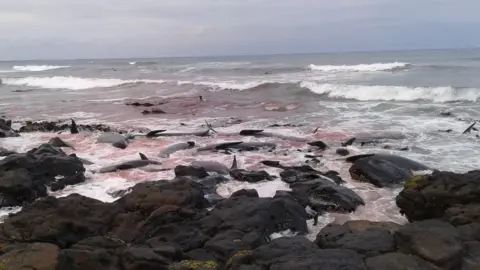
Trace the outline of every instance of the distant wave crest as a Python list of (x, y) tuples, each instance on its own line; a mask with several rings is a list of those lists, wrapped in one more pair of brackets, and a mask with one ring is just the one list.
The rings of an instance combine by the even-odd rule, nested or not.
[(308, 68), (315, 71), (332, 72), (367, 72), (386, 71), (390, 71), (403, 70), (408, 68), (412, 66), (412, 65), (408, 63), (396, 62), (390, 63), (379, 63), (369, 64), (347, 65), (320, 65), (310, 64)]
[(336, 98), (353, 99), (362, 101), (377, 100), (389, 101), (393, 100), (400, 101), (427, 100), (435, 102), (466, 101), (477, 101), (480, 97), (480, 90), (471, 88), (456, 88), (448, 86), (444, 87), (416, 87), (394, 86), (370, 86), (356, 85), (334, 84), (323, 84), (312, 82), (302, 82), (300, 86), (308, 89), (314, 93), (327, 96), (331, 98)]
[(124, 85), (128, 84), (149, 83), (163, 83), (163, 80), (131, 80), (111, 79), (91, 78), (69, 77), (56, 76), (54, 77), (36, 77), (14, 78), (7, 78), (3, 79), (3, 84), (10, 85), (25, 86), (42, 88), (49, 89), (61, 89), (80, 90), (94, 88), (105, 88)]
[(457, 88), (449, 86), (435, 87), (418, 87), (396, 86), (366, 85), (357, 85), (326, 83), (308, 81), (294, 82), (254, 81), (246, 82), (235, 82), (178, 82), (177, 85), (183, 85), (190, 84), (193, 86), (201, 86), (205, 87), (211, 91), (226, 91), (231, 90), (251, 92), (266, 91), (273, 91), (279, 95), (295, 95), (316, 94), (329, 99), (346, 99), (362, 101), (405, 101), (426, 100), (434, 102), (473, 101), (480, 100), (480, 89), (468, 88)]
[(63, 68), (67, 68), (70, 66), (60, 66), (42, 65), (28, 65), (26, 66), (12, 66), (13, 70), (20, 71), (30, 71), (35, 72), (51, 70), (59, 69)]

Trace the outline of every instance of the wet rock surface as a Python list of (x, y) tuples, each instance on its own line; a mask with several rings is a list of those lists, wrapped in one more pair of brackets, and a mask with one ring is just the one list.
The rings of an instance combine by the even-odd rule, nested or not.
[[(169, 181), (164, 180), (140, 183), (113, 203), (106, 203), (75, 194), (60, 198), (47, 197), (36, 200), (8, 218), (0, 226), (0, 263), (4, 260), (9, 269), (24, 269), (35, 263), (42, 267), (37, 269), (106, 269), (110, 270), (141, 269), (319, 269), (377, 270), (384, 269), (478, 269), (480, 249), (480, 224), (473, 223), (457, 226), (451, 224), (448, 219), (430, 219), (402, 225), (390, 222), (349, 221), (344, 224), (330, 224), (320, 230), (313, 243), (304, 236), (309, 232), (306, 221), (313, 217), (305, 208), (320, 199), (342, 204), (344, 197), (340, 185), (319, 176), (303, 179), (303, 175), (294, 177), (295, 181), (291, 181), (292, 191), (278, 191), (273, 198), (260, 198), (254, 189), (236, 191), (230, 198), (223, 198), (212, 203), (206, 195), (216, 195), (215, 186), (229, 180), (221, 176), (209, 176), (201, 178), (191, 175), (178, 177)], [(40, 148), (31, 152), (37, 154), (58, 151), (53, 148)], [(277, 238), (273, 236), (286, 230), (296, 236)], [(327, 190), (330, 197), (316, 196), (314, 191), (323, 192)], [(332, 211), (321, 208), (319, 212)]]
[(463, 174), (458, 174), (451, 172), (445, 172), (435, 171), (431, 175), (417, 176), (411, 178), (405, 183), (405, 187), (396, 198), (396, 204), (410, 221), (430, 219), (443, 219), (455, 225), (463, 225), (478, 222), (480, 221), (480, 216), (478, 210), (480, 210), (480, 171), (473, 171)]
[(31, 150), (24, 154), (10, 154), (4, 159), (0, 161), (0, 193), (1, 195), (0, 206), (19, 206), (24, 204), (33, 202), (35, 199), (47, 196), (47, 187), (50, 187), (52, 191), (63, 189), (65, 186), (77, 184), (85, 181), (85, 169), (81, 161), (76, 156), (68, 156), (60, 149), (50, 144), (43, 144), (38, 147)]
[[(0, 226), (0, 269), (69, 269), (82, 270), (103, 269), (112, 270), (187, 269), (275, 270), (308, 269), (348, 270), (421, 269), (471, 270), (480, 268), (480, 209), (479, 170), (463, 174), (435, 171), (431, 175), (413, 176), (412, 169), (425, 168), (412, 161), (378, 155), (374, 158), (370, 155), (348, 157), (353, 164), (351, 172), (378, 187), (387, 188), (405, 185), (395, 201), (410, 223), (401, 224), (360, 220), (337, 224), (329, 224), (320, 230), (313, 242), (305, 237), (311, 231), (306, 222), (311, 219), (323, 221), (327, 212), (354, 212), (365, 203), (363, 198), (344, 185), (343, 180), (336, 171), (322, 172), (311, 166), (284, 166), (274, 161), (267, 161), (262, 164), (281, 169), (280, 177), (292, 190), (280, 190), (272, 197), (259, 197), (259, 191), (250, 188), (238, 190), (228, 198), (221, 197), (217, 192), (218, 185), (234, 179), (251, 183), (270, 181), (276, 177), (263, 171), (251, 171), (240, 169), (229, 169), (229, 176), (209, 175), (205, 169), (193, 166), (176, 166), (174, 179), (144, 182), (112, 195), (118, 199), (110, 204), (76, 194), (58, 198), (48, 196), (48, 189), (53, 191), (85, 181), (83, 162), (74, 155), (66, 155), (60, 147), (69, 147), (68, 143), (55, 138), (25, 153), (9, 153), (0, 163), (0, 206), (23, 206), (22, 210), (6, 218)], [(31, 130), (42, 127), (54, 130), (55, 126), (30, 124)], [(310, 146), (322, 148), (321, 143), (316, 142)]]

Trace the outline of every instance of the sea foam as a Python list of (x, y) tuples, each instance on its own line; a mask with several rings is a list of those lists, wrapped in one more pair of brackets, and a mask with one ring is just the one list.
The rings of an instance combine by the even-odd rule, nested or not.
[(70, 66), (61, 66), (43, 65), (28, 65), (26, 66), (13, 66), (12, 69), (18, 71), (30, 71), (34, 72), (52, 70), (64, 68), (68, 68)]
[(310, 64), (308, 68), (315, 71), (332, 72), (366, 72), (385, 71), (389, 71), (400, 70), (405, 69), (411, 66), (411, 64), (399, 62), (393, 62), (391, 63), (377, 63), (369, 64), (347, 65), (320, 65)]
[(480, 96), (480, 90), (471, 88), (457, 89), (449, 86), (441, 87), (416, 87), (394, 86), (384, 86), (376, 85), (372, 86), (358, 85), (334, 84), (323, 84), (312, 82), (302, 82), (299, 86), (306, 88), (315, 93), (325, 95), (332, 98), (338, 98), (353, 99), (362, 101), (377, 100), (389, 101), (390, 100), (404, 101), (423, 100), (430, 100), (436, 102), (463, 101), (476, 101)]
[(163, 80), (132, 80), (110, 79), (92, 78), (68, 77), (57, 76), (53, 77), (36, 77), (14, 78), (7, 78), (3, 79), (3, 83), (9, 85), (36, 87), (50, 89), (61, 89), (80, 90), (94, 88), (101, 88), (112, 87), (126, 84), (135, 83), (163, 83)]

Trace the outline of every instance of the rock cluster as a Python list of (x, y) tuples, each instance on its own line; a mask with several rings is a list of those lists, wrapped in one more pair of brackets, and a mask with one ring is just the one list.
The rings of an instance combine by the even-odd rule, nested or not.
[(67, 185), (72, 185), (85, 181), (85, 169), (81, 161), (75, 156), (66, 155), (61, 149), (55, 147), (50, 144), (44, 144), (23, 154), (11, 153), (4, 159), (0, 161), (0, 207), (13, 206), (20, 206), (26, 203), (30, 203), (39, 198), (47, 196), (47, 186), (53, 191), (62, 189)]
[[(473, 171), (463, 174), (441, 171), (435, 171), (429, 175), (415, 176), (405, 173), (407, 168), (421, 166), (411, 161), (387, 156), (357, 157), (353, 162), (351, 173), (378, 186), (405, 185), (395, 200), (398, 206), (410, 222), (402, 225), (390, 222), (348, 221), (343, 224), (329, 224), (320, 231), (313, 242), (304, 237), (309, 233), (307, 219), (321, 219), (324, 212), (352, 212), (366, 203), (354, 192), (341, 184), (345, 183), (335, 171), (320, 172), (309, 166), (281, 166), (279, 162), (267, 161), (262, 162), (284, 170), (280, 174), (281, 180), (289, 184), (291, 191), (279, 191), (271, 198), (260, 198), (256, 190), (239, 190), (226, 199), (216, 193), (217, 184), (229, 181), (225, 176), (211, 175), (203, 168), (182, 165), (175, 167), (175, 179), (140, 183), (128, 190), (114, 195), (119, 199), (110, 204), (76, 194), (58, 198), (48, 196), (47, 188), (53, 191), (85, 181), (83, 163), (74, 155), (66, 155), (59, 147), (69, 146), (57, 138), (24, 153), (9, 153), (0, 163), (0, 206), (23, 206), (22, 210), (6, 218), (0, 226), (0, 269), (83, 270), (101, 269), (114, 270), (189, 270), (193, 269), (244, 270), (306, 270), (310, 269), (345, 270), (480, 270), (480, 211), (480, 171)], [(232, 167), (228, 173), (236, 180), (249, 182), (270, 181), (275, 178), (264, 171), (252, 172)], [(382, 167), (374, 164), (383, 164), (387, 171), (377, 174)], [(284, 232), (294, 236), (277, 237)], [(388, 175), (397, 175), (399, 179), (390, 179)], [(405, 167), (393, 166), (395, 161)]]
[[(178, 177), (173, 180), (139, 183), (127, 194), (113, 203), (106, 203), (76, 194), (60, 198), (48, 197), (37, 200), (18, 213), (11, 215), (0, 227), (1, 250), (0, 263), (6, 269), (22, 269), (33, 265), (37, 269), (109, 269), (113, 270), (178, 269), (296, 269), (397, 270), (480, 269), (480, 224), (473, 221), (457, 227), (445, 220), (427, 219), (402, 225), (389, 222), (349, 221), (342, 225), (329, 224), (319, 232), (314, 243), (303, 236), (308, 232), (306, 221), (309, 217), (302, 203), (290, 193), (280, 192), (273, 198), (259, 198), (255, 190), (240, 190), (229, 198), (218, 201), (212, 209), (208, 210), (212, 205), (205, 197), (205, 187), (200, 180), (189, 177)], [(273, 239), (272, 234), (288, 230), (298, 235)]]

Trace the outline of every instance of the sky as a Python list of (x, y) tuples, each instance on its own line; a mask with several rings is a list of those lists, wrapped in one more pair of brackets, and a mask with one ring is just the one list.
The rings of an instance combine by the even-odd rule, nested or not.
[(0, 4), (0, 60), (40, 59), (196, 56), (215, 55), (238, 55), (387, 50), (471, 47), (480, 47), (480, 17), (480, 0), (280, 0), (2, 0)]

